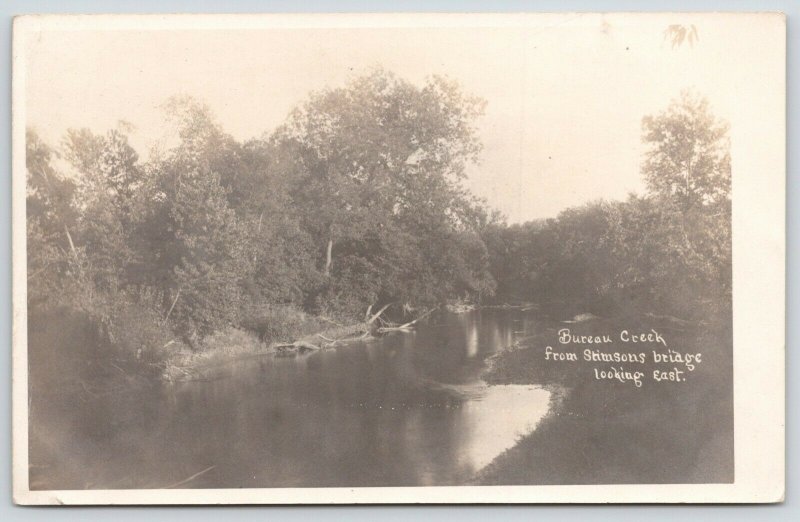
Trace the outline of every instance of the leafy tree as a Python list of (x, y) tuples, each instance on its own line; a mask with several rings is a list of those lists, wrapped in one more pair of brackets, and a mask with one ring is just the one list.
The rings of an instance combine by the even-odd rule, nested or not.
[(68, 131), (63, 144), (65, 157), (77, 172), (77, 191), (76, 198), (81, 211), (78, 221), (79, 243), (85, 247), (90, 274), (96, 286), (114, 291), (127, 283), (125, 271), (136, 259), (137, 250), (135, 228), (140, 215), (139, 208), (143, 202), (137, 198), (142, 182), (142, 170), (138, 155), (128, 142), (127, 136), (117, 129), (113, 129), (105, 135), (96, 135), (87, 129)]
[(708, 101), (689, 91), (684, 91), (665, 111), (657, 115), (644, 117), (642, 121), (644, 142), (648, 147), (642, 167), (642, 172), (650, 194), (664, 198), (686, 211), (698, 205), (711, 205), (730, 199), (731, 171), (728, 131), (729, 125), (713, 116), (710, 110)]
[(51, 165), (57, 156), (56, 152), (41, 140), (33, 129), (26, 130), (26, 218), (28, 265), (28, 286), (29, 300), (36, 302), (47, 299), (49, 295), (57, 292), (66, 278), (74, 278), (82, 275), (81, 269), (83, 260), (73, 239), (77, 214), (73, 204), (76, 188), (74, 182), (61, 174)]
[(162, 309), (189, 340), (235, 321), (242, 302), (241, 282), (251, 269), (252, 252), (248, 248), (244, 226), (228, 202), (228, 190), (222, 186), (218, 167), (224, 144), (230, 140), (221, 132), (203, 106), (186, 99), (170, 107), (178, 117), (179, 144), (151, 162), (143, 191), (147, 202), (140, 232), (143, 242), (143, 283), (162, 290)]
[(672, 248), (672, 256), (685, 260), (687, 280), (705, 285), (707, 291), (719, 289), (725, 294), (730, 295), (731, 235), (730, 229), (731, 211), (731, 170), (729, 124), (713, 116), (707, 100), (685, 90), (663, 113), (643, 119), (644, 142), (649, 146), (642, 169), (651, 196), (657, 199), (662, 211), (662, 228), (667, 234), (664, 240)]
[[(402, 277), (408, 286), (418, 289), (432, 278), (447, 277), (447, 269), (441, 268), (437, 274), (426, 274), (442, 264), (439, 248), (428, 249), (428, 245), (452, 236), (456, 230), (475, 228), (483, 215), (480, 207), (460, 185), (467, 164), (476, 160), (481, 147), (474, 130), (474, 120), (482, 113), (484, 102), (462, 94), (455, 83), (440, 77), (431, 78), (421, 89), (383, 70), (353, 80), (346, 87), (315, 93), (309, 101), (290, 115), (289, 121), (272, 136), (276, 147), (297, 151), (291, 168), (295, 185), (291, 196), (302, 211), (304, 225), (318, 245), (321, 271), (328, 277), (338, 275), (347, 279), (364, 277), (384, 280), (371, 282), (363, 298), (402, 298), (403, 292), (392, 278), (392, 274)], [(354, 255), (363, 261), (349, 266), (335, 266)], [(401, 257), (409, 264), (404, 266), (397, 264)], [(408, 240), (404, 245), (397, 244), (402, 237)]]

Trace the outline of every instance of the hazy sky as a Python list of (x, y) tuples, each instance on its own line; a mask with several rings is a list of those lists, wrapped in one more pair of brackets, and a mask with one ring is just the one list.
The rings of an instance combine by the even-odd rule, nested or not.
[[(57, 144), (68, 127), (86, 127), (101, 133), (125, 119), (135, 127), (131, 140), (142, 155), (168, 135), (161, 106), (171, 95), (185, 93), (207, 102), (226, 131), (243, 140), (273, 130), (312, 90), (343, 85), (348, 79), (379, 65), (419, 85), (430, 74), (445, 74), (459, 81), (465, 91), (487, 99), (487, 113), (478, 124), (485, 147), (480, 165), (469, 169), (469, 187), (514, 222), (556, 215), (561, 209), (597, 198), (621, 199), (630, 191), (640, 191), (641, 117), (662, 110), (683, 88), (692, 87), (709, 98), (715, 112), (731, 121), (734, 133), (759, 117), (746, 103), (759, 98), (759, 78), (768, 83), (774, 64), (765, 65), (764, 53), (775, 48), (768, 31), (752, 31), (752, 19), (732, 16), (662, 15), (643, 16), (566, 14), (523, 19), (496, 18), (470, 22), (471, 27), (381, 27), (339, 28), (264, 28), (254, 24), (246, 30), (217, 29), (136, 31), (125, 27), (104, 31), (50, 29), (32, 34), (25, 49), (26, 122), (51, 144)], [(695, 24), (700, 41), (674, 49), (663, 34), (668, 24)], [(736, 145), (747, 141), (734, 138), (734, 170)]]

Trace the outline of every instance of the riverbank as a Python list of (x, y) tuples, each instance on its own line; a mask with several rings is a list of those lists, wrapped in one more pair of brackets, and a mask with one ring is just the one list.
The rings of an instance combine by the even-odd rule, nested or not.
[[(496, 458), (476, 475), (477, 484), (589, 484), (612, 483), (731, 483), (733, 478), (732, 342), (730, 320), (718, 318), (702, 324), (676, 323), (672, 318), (652, 316), (629, 316), (612, 319), (594, 319), (577, 323), (551, 322), (548, 327), (490, 359), (483, 377), (489, 384), (535, 384), (557, 391), (550, 413), (541, 420), (533, 432), (520, 438), (517, 444)], [(656, 364), (649, 355), (655, 346), (623, 343), (619, 339), (620, 332), (646, 331), (662, 331), (670, 348), (680, 352), (702, 353), (701, 363), (691, 372), (683, 368), (684, 381), (654, 380), (653, 371), (678, 369), (682, 363)], [(567, 327), (576, 336), (616, 335), (614, 347), (592, 344), (565, 347), (559, 343), (559, 331)], [(589, 355), (616, 352), (625, 360), (625, 354), (648, 354), (646, 363), (610, 363), (587, 361), (582, 357), (588, 348)], [(633, 373), (641, 372), (641, 387), (632, 380), (598, 377), (612, 367)], [(553, 351), (577, 353), (578, 360), (555, 360), (546, 354)]]
[(345, 326), (332, 319), (286, 308), (270, 310), (238, 327), (231, 326), (212, 333), (190, 346), (167, 325), (137, 309), (114, 310), (114, 316), (109, 318), (98, 312), (101, 307), (87, 305), (78, 307), (58, 304), (53, 306), (34, 308), (29, 311), (28, 330), (32, 391), (36, 396), (69, 395), (78, 398), (92, 397), (122, 389), (134, 389), (156, 385), (160, 382), (176, 382), (207, 379), (217, 367), (245, 358), (321, 349), (339, 345), (354, 337), (361, 338), (369, 331), (366, 323), (351, 318)]
[(246, 309), (237, 326), (229, 326), (190, 342), (179, 336), (170, 325), (144, 308), (123, 303), (113, 308), (107, 302), (86, 302), (78, 306), (60, 303), (30, 308), (28, 320), (29, 354), (33, 375), (30, 382), (50, 384), (34, 387), (31, 392), (47, 400), (53, 393), (72, 396), (79, 400), (120, 390), (152, 387), (164, 382), (170, 383), (211, 380), (221, 367), (251, 357), (290, 355), (334, 348), (395, 331), (409, 331), (436, 308), (420, 311), (414, 317), (404, 317), (397, 312), (391, 316), (397, 323), (385, 318), (389, 305), (374, 310), (370, 306), (363, 317), (328, 317), (307, 313), (294, 307), (265, 305)]
[[(412, 319), (401, 323), (396, 323), (385, 320), (382, 316), (389, 306), (388, 304), (373, 313), (372, 307), (367, 308), (363, 321), (352, 321), (348, 324), (340, 324), (328, 318), (306, 314), (297, 310), (293, 313), (302, 320), (288, 328), (284, 328), (279, 338), (273, 333), (271, 337), (264, 331), (258, 336), (255, 331), (238, 328), (229, 328), (211, 335), (204, 339), (199, 350), (191, 351), (185, 349), (174, 351), (164, 359), (162, 378), (168, 381), (197, 380), (214, 367), (246, 357), (283, 354), (287, 355), (335, 348), (349, 343), (369, 340), (379, 335), (400, 331), (411, 331), (419, 321), (424, 319), (439, 307), (431, 308)], [(284, 339), (295, 339), (288, 342)]]
[(357, 323), (349, 325), (332, 325), (329, 320), (309, 316), (305, 328), (298, 328), (291, 341), (283, 339), (260, 339), (256, 333), (238, 328), (230, 328), (214, 333), (202, 341), (201, 350), (193, 351), (184, 349), (168, 354), (162, 364), (163, 369), (162, 378), (167, 381), (175, 382), (207, 378), (209, 373), (219, 366), (245, 358), (269, 355), (289, 354), (328, 349), (357, 340), (363, 340), (369, 337), (369, 329), (367, 323)]

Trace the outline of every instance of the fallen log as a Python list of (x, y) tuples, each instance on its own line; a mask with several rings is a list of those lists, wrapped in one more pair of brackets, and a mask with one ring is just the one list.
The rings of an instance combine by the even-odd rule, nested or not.
[(433, 307), (415, 319), (401, 326), (405, 327), (409, 327), (428, 316), (437, 309), (437, 307)]
[[(273, 349), (285, 353), (311, 351), (317, 351), (345, 343), (363, 341), (370, 338), (374, 333), (387, 333), (397, 331), (410, 331), (416, 323), (430, 315), (437, 307), (431, 308), (413, 320), (404, 324), (398, 325), (385, 321), (381, 316), (393, 303), (388, 303), (373, 314), (371, 304), (365, 314), (365, 322), (331, 329), (308, 336), (292, 342), (279, 343), (271, 345)], [(375, 326), (377, 321), (381, 326)], [(322, 343), (318, 344), (320, 339)]]
[(344, 343), (358, 341), (366, 339), (370, 337), (370, 332), (367, 330), (360, 335), (348, 337), (331, 339), (321, 334), (316, 335), (325, 341), (327, 341), (325, 347), (331, 347), (339, 343)]
[[(393, 303), (388, 303), (383, 307), (376, 313), (369, 318), (366, 322), (367, 324), (371, 324), (372, 323), (382, 315), (382, 313)], [(368, 316), (371, 309), (371, 305), (368, 309), (367, 314)]]
[(395, 331), (410, 331), (415, 324), (429, 315), (438, 308), (435, 307), (428, 310), (424, 313), (415, 319), (411, 321), (401, 325), (393, 325), (383, 326), (376, 329), (377, 332), (382, 333), (387, 333)]
[(305, 341), (300, 340), (290, 343), (281, 343), (272, 346), (279, 351), (299, 351), (297, 352), (306, 351), (316, 351), (321, 350), (321, 347)]
[(312, 351), (317, 351), (332, 347), (341, 344), (363, 340), (369, 338), (374, 329), (367, 323), (358, 323), (353, 325), (341, 326), (306, 336), (294, 341), (272, 344), (271, 348), (280, 352), (286, 353)]

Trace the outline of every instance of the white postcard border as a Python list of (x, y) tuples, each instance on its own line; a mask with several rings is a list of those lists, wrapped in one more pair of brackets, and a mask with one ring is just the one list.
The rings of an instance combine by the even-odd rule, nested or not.
[[(770, 38), (769, 75), (752, 81), (772, 82), (775, 91), (769, 100), (747, 99), (760, 109), (761, 118), (744, 129), (734, 126), (732, 139), (748, 144), (747, 153), (733, 158), (733, 230), (735, 483), (729, 484), (649, 485), (501, 486), (334, 488), (30, 491), (28, 485), (28, 439), (25, 205), (25, 42), (28, 36), (42, 30), (166, 30), (363, 27), (513, 27), (533, 23), (560, 23), (571, 14), (397, 14), (275, 15), (33, 15), (15, 18), (13, 44), (12, 216), (13, 302), (13, 401), (12, 406), (14, 502), (21, 504), (400, 504), (429, 503), (687, 503), (776, 502), (783, 500), (785, 468), (785, 170), (786, 147), (785, 18), (782, 14), (750, 14), (760, 37)], [(613, 14), (617, 19), (660, 16), (688, 20), (703, 17), (749, 16), (729, 13), (635, 14)]]

